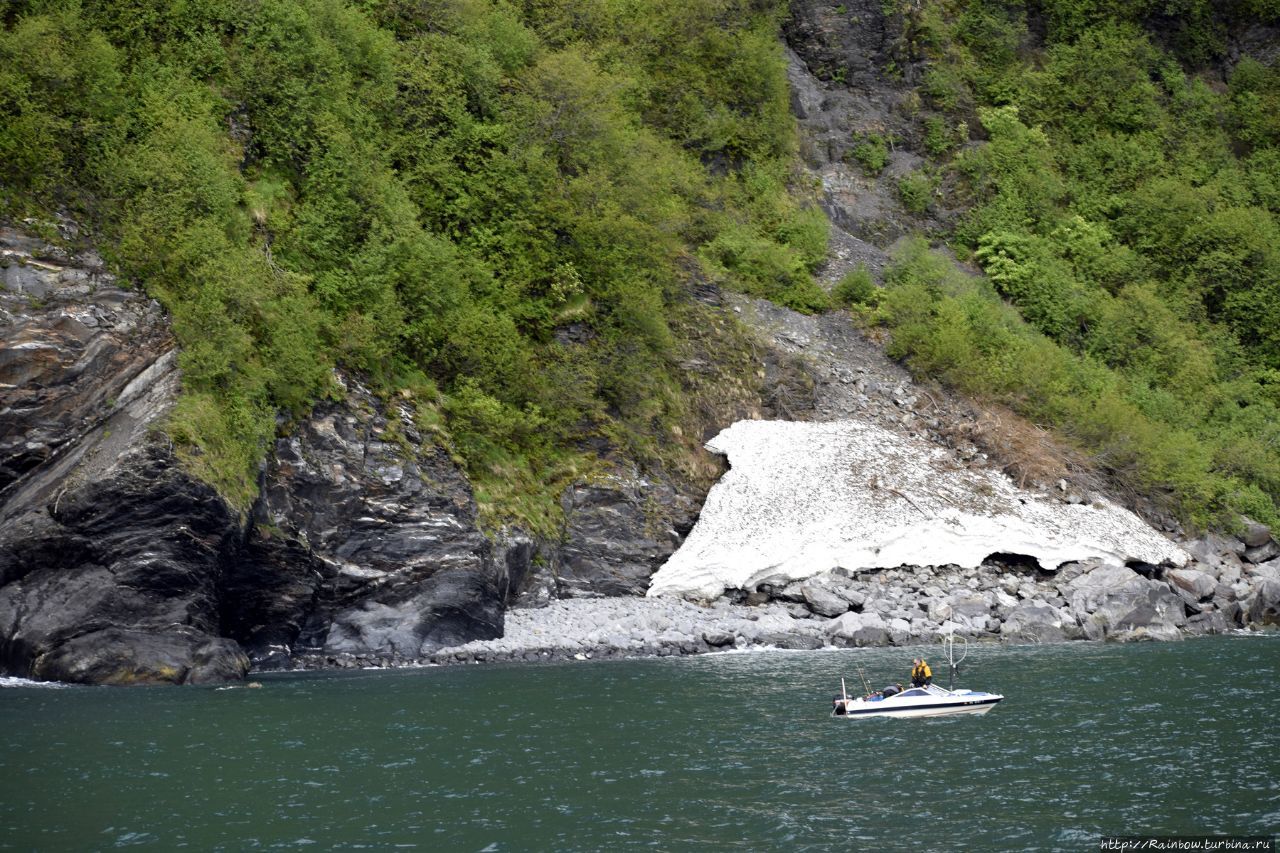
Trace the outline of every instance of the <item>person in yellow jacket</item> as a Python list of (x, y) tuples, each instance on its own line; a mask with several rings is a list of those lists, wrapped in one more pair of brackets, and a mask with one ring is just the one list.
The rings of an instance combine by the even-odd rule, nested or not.
[(931, 684), (932, 678), (932, 673), (926, 661), (920, 658), (913, 659), (913, 668), (911, 674), (911, 682), (913, 687), (921, 687)]

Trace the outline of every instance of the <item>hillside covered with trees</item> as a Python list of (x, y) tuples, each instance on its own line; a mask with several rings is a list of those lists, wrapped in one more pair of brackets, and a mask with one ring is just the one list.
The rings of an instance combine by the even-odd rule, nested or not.
[[(676, 431), (692, 405), (679, 366), (695, 321), (684, 292), (701, 277), (808, 312), (851, 304), (859, 321), (888, 328), (894, 356), (978, 398), (1005, 403), (1092, 453), (1119, 484), (1156, 496), (1192, 524), (1230, 524), (1239, 512), (1275, 524), (1280, 493), (1280, 73), (1274, 55), (1236, 56), (1240, 33), (1280, 18), (1275, 0), (1214, 3), (965, 2), (884, 4), (902, 23), (902, 53), (920, 73), (913, 116), (929, 166), (900, 182), (904, 206), (947, 223), (929, 236), (986, 273), (970, 277), (920, 240), (905, 246), (879, 289), (855, 274), (830, 297), (812, 279), (826, 257), (827, 222), (798, 173), (779, 29), (788, 9), (776, 0), (670, 2), (233, 0), (25, 0), (0, 11), (0, 214), (41, 223), (62, 212), (79, 222), (113, 269), (167, 306), (183, 351), (184, 392), (169, 429), (193, 469), (242, 506), (253, 498), (258, 463), (279, 422), (335, 391), (330, 370), (338, 363), (367, 375), (382, 394), (415, 400), (419, 423), (458, 454), (491, 517), (550, 526), (564, 482), (593, 466), (602, 446), (648, 461), (699, 438)], [(878, 149), (905, 141), (869, 138), (858, 161), (869, 171), (883, 166)]]
[[(917, 244), (902, 255), (875, 318), (893, 330), (893, 350), (922, 372), (936, 375), (974, 395), (1002, 400), (1038, 422), (1052, 424), (1089, 451), (1126, 487), (1162, 498), (1194, 524), (1228, 523), (1240, 512), (1274, 523), (1280, 488), (1280, 145), (1280, 81), (1274, 25), (1280, 10), (1274, 3), (1094, 4), (1070, 1), (1028, 5), (981, 2), (903, 6), (910, 52), (928, 61), (919, 90), (923, 144), (934, 163), (909, 180), (934, 190), (933, 199), (959, 213), (945, 237), (960, 255), (979, 264), (987, 278), (968, 278)], [(1240, 51), (1238, 40), (1250, 27), (1270, 66)]]

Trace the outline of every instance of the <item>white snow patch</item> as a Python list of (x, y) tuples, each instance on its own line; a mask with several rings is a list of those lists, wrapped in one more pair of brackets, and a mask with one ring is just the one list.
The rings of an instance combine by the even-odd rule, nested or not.
[(1129, 560), (1182, 565), (1190, 556), (1131, 512), (1099, 498), (1090, 504), (1064, 504), (1021, 489), (1000, 472), (965, 468), (944, 448), (860, 422), (805, 423), (774, 421), (739, 421), (707, 443), (708, 450), (727, 455), (731, 468), (710, 491), (698, 522), (680, 548), (655, 574), (648, 594), (710, 599), (731, 588), (753, 589), (761, 583), (798, 580), (838, 567), (852, 570), (917, 565), (978, 566), (988, 555), (999, 552), (1029, 555), (1049, 571), (1068, 561), (1097, 558), (1120, 565)]

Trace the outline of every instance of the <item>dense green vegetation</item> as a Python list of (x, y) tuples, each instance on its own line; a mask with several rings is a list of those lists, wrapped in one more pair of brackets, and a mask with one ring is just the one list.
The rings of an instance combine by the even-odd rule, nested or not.
[[(1035, 419), (1055, 425), (1093, 450), (1121, 481), (1148, 493), (1167, 494), (1170, 505), (1195, 524), (1230, 522), (1238, 511), (1275, 523), (1280, 499), (1280, 70), (1247, 58), (1225, 65), (1226, 34), (1248, 22), (1280, 19), (1280, 5), (1271, 0), (1246, 0), (1233, 4), (1045, 0), (1034, 4), (968, 1), (904, 6), (912, 48), (930, 61), (921, 88), (926, 108), (920, 117), (927, 147), (952, 178), (951, 207), (965, 211), (951, 235), (955, 251), (981, 265), (988, 280), (971, 280), (915, 244), (891, 271), (880, 319), (893, 329), (895, 350), (922, 371), (941, 376), (968, 392), (1008, 402)], [(946, 127), (973, 128), (987, 143), (948, 156), (949, 145), (928, 143)], [(903, 186), (908, 207), (916, 197)]]
[[(192, 466), (242, 505), (253, 496), (256, 466), (277, 428), (277, 411), (296, 415), (330, 392), (335, 363), (356, 369), (382, 392), (416, 399), (422, 422), (462, 457), (491, 520), (511, 516), (550, 530), (560, 484), (596, 456), (580, 449), (585, 438), (602, 438), (636, 458), (650, 458), (689, 404), (677, 379), (682, 286), (693, 265), (740, 288), (807, 310), (827, 305), (810, 274), (825, 252), (826, 221), (789, 191), (793, 137), (778, 30), (781, 3), (756, 0), (536, 0), (514, 5), (498, 0), (180, 0), (19, 0), (0, 9), (0, 216), (45, 216), (64, 210), (86, 226), (115, 269), (169, 307), (182, 348), (184, 391), (170, 430)], [(558, 345), (554, 334), (572, 324), (579, 344)]]
[[(332, 367), (353, 368), (385, 395), (415, 400), (420, 424), (463, 460), (489, 518), (553, 530), (560, 486), (593, 466), (601, 440), (632, 458), (658, 458), (713, 392), (678, 370), (689, 346), (715, 349), (683, 286), (694, 274), (807, 311), (832, 304), (810, 276), (825, 254), (826, 222), (792, 178), (793, 134), (778, 36), (782, 0), (432, 0), (20, 0), (0, 9), (0, 216), (46, 218), (63, 210), (83, 224), (118, 273), (160, 298), (173, 314), (186, 384), (169, 429), (190, 464), (242, 506), (253, 497), (256, 468), (283, 412), (293, 417), (333, 392)], [(848, 274), (833, 293), (836, 304), (876, 304), (875, 318), (892, 329), (894, 354), (974, 395), (1004, 402), (1090, 448), (1123, 485), (1158, 496), (1194, 524), (1230, 523), (1237, 513), (1280, 522), (1280, 70), (1249, 58), (1226, 63), (1227, 35), (1250, 21), (1280, 18), (1277, 0), (1100, 3), (1095, 0), (887, 2), (884, 9), (905, 21), (906, 56), (923, 59), (917, 143), (933, 162), (895, 183), (904, 207), (919, 215), (941, 206), (959, 213), (947, 235), (955, 252), (987, 273), (976, 279), (918, 242), (904, 249), (879, 292), (864, 269)], [(882, 172), (894, 137), (861, 137), (852, 155), (870, 176)]]

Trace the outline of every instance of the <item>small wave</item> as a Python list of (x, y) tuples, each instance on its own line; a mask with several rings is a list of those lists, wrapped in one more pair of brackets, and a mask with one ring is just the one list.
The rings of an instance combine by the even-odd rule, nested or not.
[(36, 681), (18, 677), (12, 677), (4, 676), (0, 678), (0, 688), (30, 688), (59, 689), (74, 686), (67, 683), (49, 681)]

